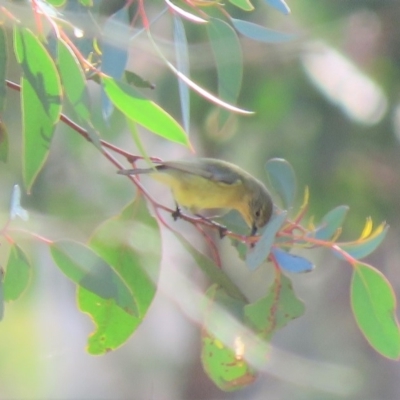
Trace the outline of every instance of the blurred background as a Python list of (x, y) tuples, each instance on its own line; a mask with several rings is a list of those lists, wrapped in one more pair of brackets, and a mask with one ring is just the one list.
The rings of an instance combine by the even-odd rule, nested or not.
[[(191, 139), (197, 155), (215, 157), (234, 162), (265, 181), (264, 163), (271, 157), (283, 157), (293, 165), (299, 181), (299, 204), (305, 185), (310, 189), (309, 215), (317, 220), (337, 205), (348, 204), (350, 208), (343, 235), (344, 239), (356, 239), (360, 234), (368, 215), (376, 225), (386, 220), (391, 227), (385, 241), (366, 261), (382, 271), (392, 284), (397, 296), (400, 292), (399, 258), (400, 156), (400, 2), (396, 0), (288, 0), (292, 13), (285, 17), (258, 0), (254, 14), (233, 12), (270, 28), (296, 34), (296, 40), (284, 44), (268, 45), (242, 38), (245, 67), (239, 106), (257, 112), (254, 116), (232, 116), (224, 130), (216, 128), (216, 107), (191, 93)], [(305, 302), (306, 314), (277, 333), (273, 340), (277, 362), (251, 386), (236, 393), (222, 393), (204, 374), (200, 361), (200, 326), (187, 308), (186, 291), (208, 287), (204, 278), (191, 259), (167, 231), (163, 231), (163, 255), (159, 291), (145, 321), (123, 347), (105, 356), (93, 357), (85, 352), (87, 336), (95, 329), (89, 318), (77, 310), (75, 288), (54, 265), (46, 245), (36, 242), (28, 235), (18, 237), (34, 265), (34, 277), (29, 288), (19, 300), (6, 306), (4, 319), (0, 323), (0, 399), (194, 399), (334, 400), (338, 399), (393, 400), (400, 398), (399, 363), (384, 358), (372, 350), (356, 326), (350, 307), (349, 291), (351, 267), (335, 258), (327, 251), (315, 251), (311, 256), (317, 267), (312, 273), (290, 276), (297, 294)], [(54, 138), (49, 158), (31, 193), (22, 197), (22, 205), (30, 212), (30, 222), (15, 225), (53, 239), (66, 238), (86, 241), (98, 224), (119, 212), (134, 196), (134, 188), (89, 144), (69, 128), (60, 124)], [(131, 42), (129, 69), (157, 85), (149, 95), (180, 121), (177, 82), (142, 34)], [(0, 227), (7, 219), (12, 186), (21, 182), (21, 116), (18, 93), (8, 90), (4, 121), (10, 133), (10, 158), (0, 169)], [(190, 40), (191, 79), (216, 93), (215, 63), (203, 27), (184, 23)], [(166, 159), (191, 156), (189, 151), (142, 130), (139, 134), (149, 154)], [(259, 279), (268, 279), (268, 270), (247, 278), (232, 247), (224, 245), (224, 265), (237, 281), (249, 285)], [(154, 24), (152, 31), (167, 57), (173, 61), (172, 20), (167, 13)], [(137, 151), (124, 124), (115, 117), (103, 138), (133, 153)], [(198, 248), (207, 248), (185, 223), (176, 225), (191, 237)], [(174, 289), (174, 276), (179, 273), (190, 278), (184, 290)], [(8, 78), (18, 82), (20, 72), (11, 58)], [(153, 192), (164, 197), (168, 190), (146, 181)], [(149, 14), (156, 15), (162, 2), (147, 5)], [(98, 89), (93, 84), (93, 105), (98, 106)], [(5, 264), (7, 254), (0, 250), (0, 264)], [(173, 204), (166, 194), (166, 204)]]

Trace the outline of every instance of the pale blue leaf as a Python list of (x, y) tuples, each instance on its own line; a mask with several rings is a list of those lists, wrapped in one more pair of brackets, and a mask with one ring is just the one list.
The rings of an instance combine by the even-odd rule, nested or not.
[(27, 211), (23, 208), (22, 207), (20, 203), (21, 197), (21, 191), (20, 187), (18, 184), (14, 185), (13, 190), (11, 197), (10, 216), (11, 219), (15, 219), (18, 215), (22, 220), (26, 221), (29, 219), (29, 215)]
[(248, 253), (246, 257), (246, 263), (247, 267), (251, 270), (255, 270), (267, 259), (269, 255), (277, 233), (285, 221), (286, 220), (287, 212), (286, 211), (274, 216), (268, 223), (261, 237), (254, 247)]
[(290, 9), (284, 0), (265, 0), (265, 2), (279, 11), (286, 15), (290, 13)]
[[(190, 78), (190, 69), (187, 40), (184, 25), (180, 17), (176, 16), (174, 18), (174, 38), (175, 50), (177, 66), (177, 70), (186, 76)], [(186, 132), (189, 133), (190, 123), (190, 98), (189, 87), (184, 81), (179, 79), (178, 81), (183, 125)]]
[[(359, 260), (367, 256), (373, 252), (382, 242), (386, 236), (389, 226), (387, 225), (379, 234), (366, 239), (361, 242), (345, 243), (342, 244), (338, 243), (338, 246), (348, 254), (354, 258)], [(338, 256), (339, 258), (344, 259), (344, 257), (338, 252), (334, 250), (334, 254)]]
[(314, 265), (308, 260), (300, 256), (294, 255), (284, 251), (278, 248), (272, 248), (271, 252), (274, 256), (277, 262), (281, 268), (289, 272), (297, 273), (304, 272), (308, 272), (314, 269)]
[[(123, 76), (128, 58), (128, 48), (130, 31), (128, 11), (127, 8), (122, 8), (105, 22), (103, 31), (102, 52), (102, 56), (101, 71), (119, 81)], [(104, 118), (108, 121), (113, 111), (113, 106), (103, 89), (102, 94), (102, 109)]]
[(283, 159), (275, 158), (268, 161), (265, 167), (268, 174), (269, 180), (272, 187), (280, 197), (283, 203), (283, 208), (288, 209), (293, 205), (296, 195), (296, 180), (295, 173), (293, 168), (289, 162)]
[(332, 238), (335, 234), (338, 229), (342, 226), (346, 217), (349, 207), (345, 205), (337, 207), (330, 211), (322, 218), (321, 222), (318, 226), (313, 234), (314, 237), (320, 240), (328, 240)]
[(286, 42), (294, 39), (296, 35), (281, 32), (269, 29), (251, 22), (236, 19), (232, 18), (231, 20), (236, 30), (243, 35), (251, 39), (262, 42), (269, 43), (275, 43)]

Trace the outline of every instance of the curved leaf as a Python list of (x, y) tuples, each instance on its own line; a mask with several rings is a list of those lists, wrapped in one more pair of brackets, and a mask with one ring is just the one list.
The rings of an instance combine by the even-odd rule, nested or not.
[(381, 354), (392, 359), (400, 359), (400, 334), (399, 325), (396, 314), (396, 300), (392, 288), (386, 278), (378, 271), (369, 264), (358, 263), (354, 266), (354, 270), (351, 285), (351, 304), (355, 318), (359, 327), (372, 347)]
[[(372, 234), (369, 238), (360, 241), (345, 243), (338, 243), (339, 247), (351, 256), (356, 259), (361, 259), (367, 256), (373, 252), (382, 242), (386, 236), (389, 226), (385, 224), (385, 227), (376, 234)], [(335, 252), (334, 254), (338, 255), (341, 259), (340, 253)]]
[(295, 37), (295, 35), (284, 33), (269, 29), (251, 22), (236, 19), (232, 18), (231, 20), (236, 30), (243, 35), (251, 39), (262, 42), (269, 43), (279, 43), (293, 40)]
[[(207, 26), (207, 30), (217, 67), (218, 89), (218, 94), (219, 98), (229, 103), (233, 104), (237, 103), (242, 83), (243, 67), (243, 63), (241, 46), (235, 30), (228, 23), (216, 18), (212, 18)], [(220, 118), (221, 127), (226, 121), (230, 114), (225, 111)]]
[[(174, 17), (174, 38), (175, 50), (177, 65), (177, 69), (186, 76), (190, 75), (189, 69), (190, 69), (187, 40), (184, 26), (182, 20), (178, 17)], [(178, 80), (180, 102), (182, 115), (183, 125), (186, 132), (189, 133), (190, 125), (190, 97), (189, 88), (187, 84), (182, 80)]]
[(297, 186), (295, 173), (293, 168), (289, 162), (283, 159), (277, 158), (273, 158), (267, 162), (265, 167), (268, 174), (268, 177), (272, 187), (280, 197), (283, 203), (283, 208), (288, 209), (293, 205), (296, 195), (296, 186)]
[(262, 235), (259, 240), (254, 247), (247, 253), (246, 260), (246, 264), (250, 270), (254, 270), (258, 268), (262, 263), (266, 261), (269, 255), (277, 233), (285, 221), (286, 220), (287, 212), (285, 211), (273, 217), (268, 223)]
[(11, 247), (3, 283), (3, 293), (5, 301), (12, 301), (17, 299), (21, 295), (28, 285), (32, 274), (32, 269), (29, 261), (25, 254), (20, 247), (14, 244)]
[(308, 272), (314, 269), (314, 265), (308, 260), (300, 256), (294, 255), (284, 251), (278, 248), (272, 248), (272, 254), (274, 255), (275, 259), (281, 268), (289, 272), (297, 273), (304, 272)]
[(284, 0), (265, 0), (267, 4), (268, 4), (276, 9), (286, 15), (290, 13), (290, 9)]
[(348, 210), (349, 212), (349, 207), (345, 205), (341, 205), (328, 212), (322, 219), (316, 230), (311, 234), (316, 238), (320, 240), (330, 240), (342, 226), (346, 217)]
[(251, 0), (229, 0), (230, 3), (245, 11), (250, 11), (254, 10), (254, 7), (250, 1)]
[(134, 315), (138, 315), (138, 306), (135, 298), (131, 290), (121, 278), (104, 260), (87, 247), (77, 242), (64, 240), (62, 241), (53, 242), (50, 247), (52, 257), (57, 265), (68, 278), (78, 285), (95, 294), (96, 296), (105, 300), (110, 304), (117, 305), (127, 313)]
[(112, 78), (104, 75), (102, 79), (105, 91), (115, 106), (129, 118), (153, 132), (171, 141), (188, 146), (189, 146), (188, 138), (181, 126), (167, 113), (160, 107), (153, 102), (147, 99), (132, 87), (125, 83), (116, 81)]
[(135, 202), (126, 207), (119, 216), (110, 219), (101, 225), (96, 231), (90, 241), (90, 245), (110, 266), (113, 270), (123, 281), (128, 288), (137, 305), (138, 314), (134, 315), (121, 312), (121, 308), (114, 306), (109, 302), (81, 288), (78, 291), (78, 302), (81, 310), (90, 314), (96, 326), (96, 331), (89, 337), (88, 350), (90, 354), (103, 354), (109, 350), (113, 350), (122, 345), (138, 327), (143, 320), (154, 298), (156, 291), (161, 258), (161, 243), (159, 230), (156, 222), (149, 212), (143, 198), (138, 197)]
[(52, 59), (43, 45), (30, 30), (16, 26), (14, 30), (14, 45), (16, 57), (22, 68), (23, 74), (21, 85), (21, 95), (23, 119), (23, 141), (24, 155), (23, 174), (25, 184), (29, 190), (47, 158), (52, 137), (61, 112), (61, 99), (62, 89), (57, 69)]

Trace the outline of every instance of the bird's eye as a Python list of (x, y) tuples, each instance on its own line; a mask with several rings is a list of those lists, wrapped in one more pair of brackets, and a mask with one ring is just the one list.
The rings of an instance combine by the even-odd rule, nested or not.
[(259, 211), (258, 209), (255, 213), (256, 218), (257, 217), (260, 217), (261, 213), (260, 209)]

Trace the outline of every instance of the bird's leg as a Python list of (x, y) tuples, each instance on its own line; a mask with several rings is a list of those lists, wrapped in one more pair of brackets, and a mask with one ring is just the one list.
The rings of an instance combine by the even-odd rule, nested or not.
[(182, 215), (181, 210), (178, 204), (179, 203), (176, 203), (176, 207), (175, 211), (171, 214), (175, 222), (181, 215)]
[(226, 227), (206, 217), (205, 217), (200, 214), (194, 214), (201, 219), (210, 223), (214, 226), (218, 228), (219, 234), (221, 239), (224, 238), (228, 230)]

